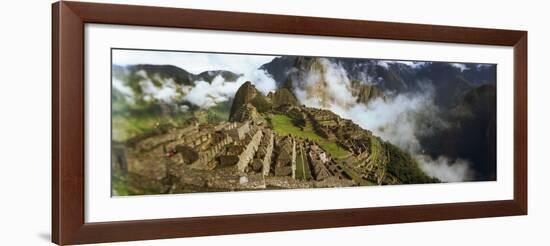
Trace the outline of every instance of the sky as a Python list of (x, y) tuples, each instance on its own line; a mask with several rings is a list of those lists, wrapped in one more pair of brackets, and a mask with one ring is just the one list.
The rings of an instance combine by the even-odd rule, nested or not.
[[(225, 81), (224, 77), (218, 76), (212, 82), (200, 81), (193, 81), (194, 85), (192, 89), (186, 95), (184, 99), (202, 108), (207, 108), (216, 105), (217, 103), (229, 100), (235, 93), (240, 86), (247, 81), (253, 82), (258, 90), (265, 94), (276, 89), (276, 83), (271, 76), (263, 70), (257, 68), (273, 60), (277, 56), (253, 55), (225, 54), (172, 51), (164, 51), (112, 49), (112, 63), (118, 65), (124, 66), (141, 64), (160, 65), (173, 65), (192, 73), (197, 74), (207, 71), (216, 70), (226, 70), (240, 75), (236, 81)], [(153, 86), (152, 82), (147, 80), (145, 75), (141, 86), (148, 85), (145, 89), (149, 88), (152, 97), (166, 101), (170, 101), (170, 98), (177, 93), (174, 86), (169, 87), (171, 81), (165, 81), (163, 90), (158, 90)], [(123, 86), (117, 86), (118, 91), (124, 91)], [(160, 95), (159, 92), (164, 92), (168, 97)], [(114, 87), (123, 83), (114, 83)]]
[(112, 59), (114, 64), (125, 66), (126, 65), (144, 64), (161, 65), (173, 65), (195, 74), (210, 70), (227, 70), (232, 72), (245, 74), (254, 71), (262, 65), (272, 60), (277, 56), (253, 55), (221, 54), (211, 53), (199, 53), (168, 51), (131, 50), (130, 50), (113, 49)]
[[(300, 77), (294, 80), (293, 91), (301, 103), (311, 107), (319, 107), (329, 109), (344, 118), (350, 119), (365, 129), (368, 129), (385, 140), (393, 143), (412, 154), (420, 163), (425, 172), (447, 182), (463, 181), (471, 179), (472, 173), (468, 160), (452, 160), (443, 155), (433, 158), (424, 154), (417, 135), (427, 119), (431, 122), (443, 122), (438, 115), (438, 107), (434, 103), (434, 90), (429, 86), (417, 93), (400, 94), (386, 100), (379, 98), (366, 105), (357, 101), (353, 94), (351, 83), (346, 70), (339, 63), (334, 63), (327, 59), (321, 57), (320, 61), (324, 69), (319, 71), (315, 70), (307, 71)], [(259, 91), (265, 94), (276, 89), (276, 83), (271, 75), (257, 68), (271, 61), (278, 56), (226, 54), (170, 51), (128, 50), (114, 49), (112, 58), (114, 64), (123, 66), (140, 64), (163, 65), (173, 65), (195, 74), (212, 70), (226, 70), (242, 75), (235, 81), (226, 81), (220, 75), (210, 82), (202, 81), (194, 81), (194, 86), (185, 96), (185, 100), (202, 108), (208, 108), (214, 106), (218, 103), (230, 100), (240, 86), (247, 81), (251, 81)], [(330, 105), (324, 107), (320, 102), (320, 97), (309, 95), (310, 91), (302, 88), (321, 88), (328, 94), (331, 99)], [(378, 65), (388, 69), (390, 64), (397, 63), (405, 64), (413, 68), (419, 68), (430, 63), (421, 62), (386, 60), (379, 60)], [(462, 72), (469, 69), (464, 63), (450, 63)], [(173, 87), (168, 86), (164, 92), (168, 92), (169, 96), (177, 92)], [(325, 82), (324, 86), (318, 83), (321, 79)], [(164, 85), (171, 85), (168, 80)], [(150, 81), (150, 88), (155, 88)], [(160, 95), (156, 90), (153, 94)]]

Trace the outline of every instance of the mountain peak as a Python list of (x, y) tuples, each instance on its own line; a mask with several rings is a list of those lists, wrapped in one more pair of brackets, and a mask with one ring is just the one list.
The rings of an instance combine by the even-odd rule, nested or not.
[(229, 118), (232, 119), (234, 114), (242, 107), (246, 105), (246, 104), (250, 104), (255, 107), (258, 112), (264, 112), (270, 110), (272, 105), (269, 99), (263, 95), (258, 91), (253, 83), (249, 81), (247, 81), (241, 85), (235, 94), (232, 105), (230, 111)]

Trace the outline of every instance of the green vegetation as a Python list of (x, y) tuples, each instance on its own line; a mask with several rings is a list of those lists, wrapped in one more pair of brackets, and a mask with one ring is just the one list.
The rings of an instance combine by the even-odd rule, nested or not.
[(271, 115), (271, 122), (274, 130), (278, 133), (285, 135), (290, 134), (301, 137), (308, 138), (315, 141), (320, 140), (321, 137), (316, 134), (312, 131), (303, 130), (299, 128), (294, 125), (291, 118), (285, 115), (277, 114)]
[(217, 104), (214, 106), (207, 109), (206, 111), (208, 115), (207, 119), (209, 123), (215, 123), (227, 121), (229, 117), (229, 111), (231, 106), (231, 102), (229, 101), (225, 101), (227, 102), (222, 102)]
[(112, 181), (111, 186), (112, 184), (112, 195), (117, 196), (126, 196), (131, 195), (131, 192), (129, 191), (126, 179), (126, 176), (118, 172), (114, 172), (116, 173), (113, 173), (111, 181)]
[[(427, 176), (420, 168), (417, 163), (408, 153), (404, 152), (391, 144), (383, 142), (375, 137), (370, 137), (370, 145), (372, 156), (372, 161), (384, 161), (384, 159), (389, 158), (388, 167), (388, 172), (394, 175), (403, 183), (429, 183), (438, 182), (437, 179)], [(293, 123), (293, 119), (288, 116), (279, 114), (275, 114), (271, 116), (271, 123), (274, 130), (281, 135), (285, 135), (290, 134), (294, 136), (310, 139), (315, 142), (331, 155), (348, 175), (357, 183), (362, 186), (375, 184), (362, 178), (360, 174), (340, 161), (349, 155), (349, 152), (342, 148), (333, 141), (329, 140), (318, 135), (311, 126), (311, 122), (307, 119), (306, 126), (302, 128), (298, 127)], [(299, 169), (304, 166), (299, 157), (297, 163), (296, 178), (304, 178), (304, 171)], [(386, 149), (390, 156), (385, 157)]]
[[(229, 117), (229, 110), (231, 106), (231, 101), (221, 102), (207, 109), (203, 109), (188, 103), (184, 105), (173, 103), (165, 103), (154, 98), (147, 99), (142, 85), (144, 80), (150, 80), (153, 85), (159, 89), (163, 88), (165, 81), (163, 80), (173, 79), (176, 85), (192, 85), (192, 81), (200, 80), (211, 81), (217, 76), (221, 76), (230, 81), (235, 81), (240, 75), (227, 71), (209, 71), (196, 75), (174, 66), (168, 65), (136, 65), (127, 67), (113, 66), (113, 77), (122, 81), (132, 92), (132, 96), (126, 96), (114, 87), (112, 90), (112, 137), (114, 141), (124, 141), (134, 137), (154, 131), (159, 125), (164, 125), (179, 126), (187, 124), (189, 120), (193, 119), (201, 123), (215, 123), (226, 121)], [(182, 101), (185, 94), (180, 86), (174, 88), (178, 93), (174, 100)], [(186, 107), (186, 110), (180, 110), (180, 107)], [(146, 71), (145, 75), (138, 71)]]
[(233, 82), (237, 80), (240, 76), (243, 76), (240, 74), (236, 74), (232, 72), (228, 71), (220, 70), (216, 70), (212, 71), (206, 71), (199, 74), (196, 76), (206, 81), (211, 82), (213, 81), (215, 77), (220, 76), (224, 78), (224, 80)]
[(270, 110), (272, 105), (271, 104), (265, 97), (258, 92), (258, 93), (250, 102), (252, 105), (256, 107), (257, 111), (261, 113), (266, 112)]
[(303, 149), (300, 145), (299, 147), (296, 160), (296, 179), (299, 180), (307, 181), (311, 179), (312, 179), (311, 172), (307, 163), (306, 156), (304, 156)]
[(214, 106), (207, 109), (203, 109), (196, 107), (192, 107), (186, 112), (178, 112), (166, 113), (161, 109), (160, 105), (153, 102), (148, 103), (144, 102), (134, 103), (131, 104), (125, 101), (124, 97), (117, 91), (113, 89), (112, 102), (112, 137), (114, 141), (124, 141), (136, 136), (149, 132), (159, 125), (168, 125), (177, 126), (186, 125), (192, 118), (201, 123), (216, 123), (226, 121), (229, 116), (229, 109), (231, 105), (231, 101), (221, 102)]
[(438, 179), (427, 176), (420, 168), (417, 162), (413, 159), (411, 155), (407, 153), (402, 151), (394, 145), (385, 142), (384, 147), (388, 149), (389, 157), (389, 162), (387, 166), (387, 171), (397, 177), (402, 183), (409, 184), (435, 183), (440, 181)]
[(112, 128), (113, 140), (116, 141), (124, 141), (135, 136), (143, 134), (150, 131), (160, 125), (167, 125), (178, 126), (185, 125), (192, 119), (194, 119), (201, 123), (216, 123), (226, 121), (229, 116), (228, 111), (229, 103), (220, 103), (206, 110), (200, 109), (191, 110), (188, 112), (183, 113), (167, 114), (156, 113), (146, 109), (138, 110), (134, 109), (123, 113), (115, 113), (114, 108), (116, 104), (113, 104)]
[(368, 145), (370, 149), (370, 154), (369, 158), (372, 162), (379, 163), (383, 163), (387, 161), (386, 154), (382, 145), (382, 143), (380, 139), (374, 136), (370, 136), (369, 139)]
[(136, 185), (130, 185), (130, 179), (136, 179), (136, 174), (133, 175), (129, 173), (124, 174), (124, 173), (117, 171), (113, 173), (111, 178), (112, 182), (111, 191), (113, 196), (125, 196), (140, 195), (155, 194), (159, 194), (159, 191), (152, 188), (136, 187)]
[[(358, 184), (362, 186), (374, 185), (375, 184), (362, 178), (361, 175), (340, 161), (338, 161), (350, 155), (350, 153), (336, 144), (337, 142), (331, 141), (316, 134), (309, 121), (306, 122), (306, 127), (300, 128), (294, 125), (292, 118), (285, 115), (275, 114), (271, 116), (271, 123), (274, 131), (282, 135), (292, 134), (291, 135), (309, 139), (315, 142), (325, 150), (330, 153), (332, 157), (336, 160), (339, 166)], [(300, 150), (299, 152), (296, 164), (296, 179), (306, 180), (304, 177), (311, 179), (311, 172), (300, 156), (302, 152)]]
[(132, 117), (126, 117), (119, 115), (113, 115), (112, 120), (112, 137), (114, 141), (124, 141), (135, 136), (143, 134), (155, 129), (156, 126), (165, 125), (182, 125), (190, 116), (175, 117), (167, 116), (153, 116), (155, 115)]
[(323, 149), (330, 153), (333, 158), (337, 159), (341, 159), (346, 157), (350, 155), (350, 152), (347, 151), (336, 144), (336, 142), (327, 141), (324, 139), (322, 139), (326, 141), (324, 141), (318, 144), (323, 148)]
[(281, 88), (274, 93), (272, 101), (273, 101), (273, 106), (274, 108), (278, 108), (283, 105), (299, 105), (298, 101), (292, 92), (286, 88)]
[(366, 180), (361, 177), (361, 175), (352, 169), (348, 167), (345, 163), (337, 162), (338, 165), (343, 169), (346, 174), (351, 177), (353, 181), (361, 186), (365, 186), (376, 185), (376, 184)]
[(130, 69), (131, 70), (130, 75), (134, 75), (139, 76), (138, 71), (142, 70), (146, 72), (149, 78), (154, 78), (155, 76), (162, 79), (173, 79), (178, 84), (191, 85), (192, 81), (191, 78), (195, 76), (185, 70), (175, 66), (169, 65), (149, 65), (143, 64), (145, 65), (139, 65), (131, 66)]
[(315, 142), (325, 150), (330, 153), (332, 157), (336, 159), (340, 159), (344, 158), (350, 154), (349, 152), (339, 146), (333, 141), (331, 141), (316, 134), (312, 127), (310, 121), (306, 122), (306, 127), (302, 128), (297, 127), (293, 124), (293, 120), (289, 117), (285, 115), (278, 114), (274, 114), (271, 118), (271, 123), (273, 127), (274, 131), (282, 135), (287, 135), (289, 134), (295, 136), (309, 139)]

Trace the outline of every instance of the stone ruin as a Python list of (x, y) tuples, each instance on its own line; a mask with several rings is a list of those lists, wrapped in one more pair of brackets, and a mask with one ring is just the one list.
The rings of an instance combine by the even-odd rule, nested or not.
[(289, 136), (285, 136), (277, 138), (276, 155), (274, 166), (274, 175), (279, 176), (288, 176), (293, 174), (293, 168), (295, 165), (295, 158), (296, 154), (295, 147), (295, 142), (293, 138)]
[[(159, 133), (143, 136), (132, 141), (129, 147), (113, 147), (113, 160), (117, 163), (116, 168), (140, 177), (139, 182), (148, 184), (163, 192), (183, 192), (263, 189), (267, 187), (294, 188), (321, 187), (336, 187), (358, 185), (355, 179), (351, 177), (349, 172), (355, 172), (363, 179), (379, 184), (397, 183), (399, 181), (385, 170), (389, 158), (387, 153), (378, 153), (374, 141), (371, 132), (364, 130), (349, 120), (342, 119), (335, 114), (327, 110), (298, 106), (289, 93), (272, 94), (264, 98), (249, 84), (246, 89), (241, 90), (240, 106), (232, 105), (230, 121), (212, 124), (192, 122), (187, 127), (173, 127)], [(334, 142), (351, 154), (337, 161), (325, 150), (314, 141), (293, 136), (281, 136), (269, 128), (267, 122), (251, 103), (263, 102), (259, 98), (278, 107), (271, 112), (283, 114), (291, 118), (294, 125), (303, 129), (308, 125), (320, 136)], [(342, 165), (346, 165), (348, 170), (344, 169)]]
[[(184, 128), (175, 128), (163, 134), (146, 138), (139, 142), (132, 148), (122, 148), (114, 156), (125, 156), (117, 168), (122, 169), (139, 177), (136, 186), (146, 186), (159, 192), (168, 192), (172, 193), (210, 190), (214, 191), (219, 190), (264, 189), (268, 186), (275, 186), (287, 188), (324, 187), (346, 186), (353, 185), (351, 178), (342, 174), (341, 167), (333, 160), (328, 153), (311, 141), (290, 136), (281, 136), (262, 125), (256, 125), (249, 121), (243, 122), (226, 122), (215, 124), (192, 124)], [(303, 155), (302, 168), (310, 170), (310, 178), (298, 180), (296, 176), (297, 170), (297, 154)]]
[[(279, 188), (338, 187), (356, 185), (364, 185), (363, 181), (367, 181), (371, 184), (392, 184), (400, 182), (396, 177), (387, 171), (392, 157), (384, 141), (350, 121), (342, 118), (328, 110), (307, 107), (299, 104), (292, 91), (282, 88), (265, 96), (255, 88), (252, 82), (247, 81), (237, 91), (233, 99), (228, 122), (212, 123), (199, 123), (195, 120), (182, 127), (165, 124), (156, 126), (153, 130), (122, 143), (113, 142), (112, 155), (112, 167), (114, 172), (126, 172), (136, 187), (143, 188), (144, 193), (178, 193), (208, 191), (225, 191)], [(298, 136), (282, 135), (272, 130), (270, 120), (275, 113), (289, 117), (297, 128), (308, 133)], [(383, 96), (373, 89), (362, 90), (357, 97), (367, 100)], [(310, 130), (327, 142), (321, 142), (317, 139), (305, 139)], [(201, 119), (209, 116), (205, 111), (197, 111), (195, 117)], [(339, 149), (334, 153), (332, 144), (336, 144)], [(164, 105), (161, 110), (168, 110), (168, 105)], [(333, 158), (330, 154), (339, 155)]]

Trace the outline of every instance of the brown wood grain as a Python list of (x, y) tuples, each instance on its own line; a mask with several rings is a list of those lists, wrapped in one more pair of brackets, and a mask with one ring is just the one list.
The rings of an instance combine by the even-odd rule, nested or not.
[(52, 143), (52, 169), (51, 173), (52, 199), (51, 213), (52, 213), (51, 225), (52, 231), (52, 241), (59, 242), (59, 205), (60, 207), (59, 198), (59, 174), (58, 170), (60, 169), (58, 153), (59, 153), (59, 126), (58, 128), (59, 122), (59, 69), (59, 30), (59, 3), (55, 3), (52, 7), (52, 54), (52, 95), (51, 99), (52, 115), (51, 125), (52, 137), (51, 139)]
[(78, 232), (84, 226), (84, 87), (83, 20), (63, 3), (55, 5), (54, 29), (57, 41), (57, 47), (53, 49), (53, 71), (58, 71), (52, 73), (54, 77), (52, 91), (56, 91), (52, 97), (54, 110), (52, 110), (52, 125), (54, 129), (52, 138), (54, 143), (52, 149), (54, 158), (52, 162), (53, 167), (52, 174), (53, 187), (52, 196), (55, 200), (52, 205), (53, 212), (52, 219), (54, 226), (52, 233), (52, 238), (57, 239), (58, 243), (62, 244), (73, 241)]
[[(527, 214), (527, 32), (521, 31), (428, 25), (307, 17), (227, 12), (170, 8), (88, 3), (70, 2), (53, 3), (52, 11), (52, 241), (60, 245), (103, 242), (230, 234), (383, 224), (518, 215)], [(218, 30), (364, 38), (512, 46), (514, 49), (514, 200), (367, 208), (221, 216), (96, 223), (85, 223), (84, 216), (84, 105), (84, 23), (96, 23)]]
[(518, 40), (514, 46), (514, 199), (521, 208), (527, 215), (528, 182), (527, 155), (528, 151), (527, 146), (527, 119), (528, 109), (527, 100), (527, 44), (527, 32), (525, 32), (523, 36)]
[(205, 29), (292, 34), (315, 35), (402, 40), (444, 42), (465, 43), (512, 46), (522, 35), (522, 31), (430, 25), (414, 24), (329, 18), (277, 15), (221, 11), (182, 9), (175, 8), (119, 5), (113, 4), (107, 8), (102, 4), (87, 4), (67, 2), (68, 6), (76, 12), (87, 22), (113, 24)]

